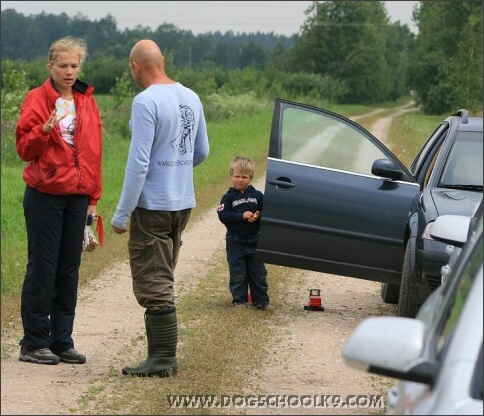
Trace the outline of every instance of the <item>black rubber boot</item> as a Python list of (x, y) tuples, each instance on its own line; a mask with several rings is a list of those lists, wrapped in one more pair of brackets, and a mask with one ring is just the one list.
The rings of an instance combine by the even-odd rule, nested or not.
[(144, 314), (148, 347), (148, 357), (136, 367), (125, 367), (121, 370), (123, 375), (129, 375), (141, 377), (149, 377), (153, 376), (164, 377), (168, 377), (177, 373), (176, 349), (177, 347), (177, 321), (176, 310), (174, 309), (164, 309), (153, 311), (147, 310)]

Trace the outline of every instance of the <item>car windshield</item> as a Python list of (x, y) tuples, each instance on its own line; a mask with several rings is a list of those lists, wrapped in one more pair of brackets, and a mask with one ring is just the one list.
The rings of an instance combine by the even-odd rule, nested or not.
[(456, 140), (447, 160), (443, 172), (439, 186), (444, 188), (461, 189), (469, 189), (483, 192), (483, 148), (482, 133), (472, 132), (461, 132)]

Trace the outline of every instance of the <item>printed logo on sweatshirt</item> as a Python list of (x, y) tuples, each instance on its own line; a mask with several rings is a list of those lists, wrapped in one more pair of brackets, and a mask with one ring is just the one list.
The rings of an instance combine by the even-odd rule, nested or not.
[(253, 197), (251, 198), (244, 198), (236, 200), (232, 202), (232, 206), (234, 207), (244, 203), (256, 203), (257, 205), (257, 199)]
[(182, 155), (189, 154), (193, 153), (194, 128), (195, 126), (195, 117), (193, 112), (190, 107), (184, 105), (180, 105), (178, 113), (179, 119), (179, 129), (178, 127), (179, 134), (171, 143), (172, 149), (173, 147), (173, 152)]
[(158, 161), (156, 162), (158, 166), (168, 167), (172, 167), (188, 165), (192, 165), (192, 160), (175, 160), (173, 161)]
[(219, 204), (218, 207), (217, 211), (223, 211), (224, 209), (224, 204), (222, 203), (223, 204)]

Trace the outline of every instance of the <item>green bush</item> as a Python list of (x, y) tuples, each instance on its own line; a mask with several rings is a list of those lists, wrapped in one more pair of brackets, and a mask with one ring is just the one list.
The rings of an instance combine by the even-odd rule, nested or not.
[(19, 115), (19, 109), (25, 95), (28, 90), (27, 78), (26, 73), (24, 70), (14, 65), (12, 61), (7, 60), (4, 64), (4, 70), (2, 76), (2, 85), (1, 104), (2, 110), (1, 115), (2, 119), (2, 123), (14, 125)]
[(342, 98), (345, 96), (347, 89), (344, 82), (335, 80), (328, 76), (323, 76), (316, 74), (304, 73), (300, 72), (294, 74), (286, 75), (281, 81), (283, 91), (290, 96), (305, 96), (313, 98), (323, 98), (326, 100), (333, 102), (341, 102)]
[(1, 96), (1, 136), (2, 134), (1, 149), (2, 153), (1, 158), (2, 165), (5, 164), (9, 165), (18, 159), (15, 147), (15, 137), (14, 133), (17, 120), (19, 115), (20, 107), (24, 97), (28, 90), (27, 78), (25, 71), (18, 67), (11, 61), (4, 61), (4, 70), (2, 76), (2, 84), (3, 86)]
[(255, 93), (251, 92), (234, 96), (214, 93), (210, 95), (204, 103), (204, 109), (206, 117), (208, 121), (220, 121), (229, 119), (237, 116), (254, 114), (270, 107), (273, 104), (269, 100), (256, 97)]

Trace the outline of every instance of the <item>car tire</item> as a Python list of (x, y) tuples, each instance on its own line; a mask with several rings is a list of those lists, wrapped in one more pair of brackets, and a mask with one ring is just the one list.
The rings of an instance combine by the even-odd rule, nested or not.
[(410, 241), (411, 240), (407, 241), (403, 266), (399, 294), (398, 308), (397, 312), (398, 316), (414, 318), (418, 312), (419, 306), (412, 299), (410, 292), (410, 285), (411, 263), (411, 256)]
[(385, 303), (396, 304), (398, 303), (400, 287), (397, 285), (386, 283), (382, 283), (381, 286), (381, 297), (382, 299)]

